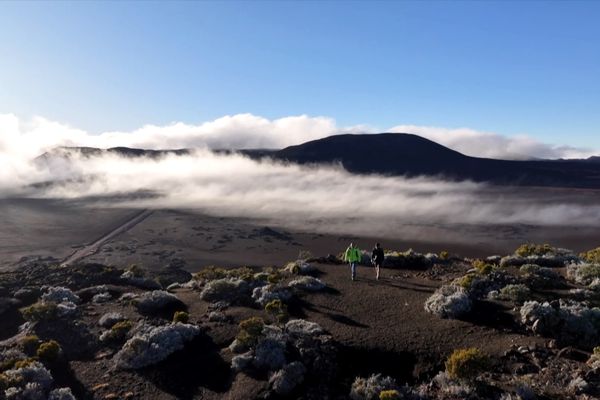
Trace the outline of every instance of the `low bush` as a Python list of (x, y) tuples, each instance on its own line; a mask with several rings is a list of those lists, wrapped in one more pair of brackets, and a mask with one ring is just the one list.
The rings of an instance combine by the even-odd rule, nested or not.
[(49, 320), (53, 319), (57, 317), (57, 304), (53, 303), (38, 302), (28, 307), (24, 308), (21, 312), (24, 318), (29, 321), (34, 322)]
[(174, 313), (173, 318), (173, 322), (176, 323), (180, 322), (185, 324), (189, 322), (189, 313), (188, 313), (184, 311), (178, 311)]
[(251, 268), (245, 267), (231, 269), (227, 269), (213, 266), (210, 266), (193, 275), (194, 280), (211, 281), (227, 278), (235, 278), (244, 280), (248, 281), (253, 279), (254, 272)]
[(562, 345), (576, 345), (581, 348), (590, 349), (596, 346), (600, 345), (600, 309), (587, 307), (586, 303), (574, 301), (566, 301), (561, 299), (560, 301), (549, 303), (548, 302), (540, 303), (536, 301), (526, 301), (520, 309), (521, 321), (535, 333), (541, 335), (553, 337)]
[(303, 382), (306, 371), (305, 367), (301, 362), (295, 361), (285, 366), (270, 377), (269, 383), (275, 393), (284, 396), (289, 395), (297, 386)]
[(279, 299), (276, 299), (271, 301), (265, 305), (265, 311), (273, 317), (275, 321), (280, 323), (284, 322), (288, 319), (289, 315), (287, 310), (287, 306)]
[(433, 295), (429, 297), (425, 303), (425, 310), (442, 318), (457, 318), (469, 313), (472, 307), (472, 302), (464, 288), (453, 285), (445, 285), (436, 290)]
[(61, 348), (58, 342), (54, 341), (55, 340), (51, 340), (40, 344), (36, 354), (39, 359), (45, 361), (52, 362), (57, 360), (61, 352)]
[(111, 328), (103, 333), (100, 337), (100, 341), (112, 341), (117, 342), (122, 341), (126, 339), (133, 326), (132, 322), (128, 320), (123, 320), (125, 321), (120, 321), (115, 323)]
[(600, 247), (597, 248), (583, 253), (579, 255), (582, 260), (588, 263), (600, 264)]
[(238, 302), (250, 297), (251, 290), (252, 286), (247, 281), (237, 278), (229, 278), (216, 279), (207, 283), (200, 294), (200, 298), (206, 301), (213, 302), (223, 301), (231, 303)]
[(451, 379), (455, 379), (461, 381), (465, 381), (469, 382), (474, 380), (489, 367), (490, 363), (489, 357), (480, 350), (476, 348), (468, 348), (456, 350), (451, 354), (445, 363), (446, 372)]
[(65, 287), (43, 287), (44, 294), (40, 297), (42, 302), (51, 302), (56, 303), (71, 302), (77, 304), (82, 300), (69, 289)]
[(21, 339), (20, 344), (25, 354), (31, 356), (35, 355), (38, 349), (41, 342), (38, 336), (34, 335), (27, 335)]
[(147, 313), (156, 313), (175, 308), (184, 308), (183, 304), (178, 297), (168, 292), (160, 290), (156, 290), (149, 292), (145, 292), (136, 299), (132, 300), (140, 312)]
[(288, 288), (282, 287), (278, 285), (265, 285), (267, 286), (258, 287), (253, 290), (252, 295), (252, 299), (258, 304), (264, 307), (268, 303), (273, 300), (278, 299), (284, 302), (288, 302), (292, 297), (292, 293)]
[(259, 317), (252, 317), (247, 319), (240, 322), (239, 325), (240, 331), (236, 337), (236, 338), (241, 344), (245, 346), (250, 347), (256, 344), (263, 331), (265, 324), (263, 319)]
[(584, 285), (588, 285), (592, 283), (595, 279), (600, 279), (600, 264), (579, 263), (581, 264), (573, 264), (569, 265), (567, 269), (568, 277), (575, 281), (576, 283)]
[(450, 254), (449, 252), (444, 250), (439, 253), (439, 259), (445, 261), (450, 259)]
[(301, 319), (295, 319), (287, 322), (285, 326), (285, 331), (291, 335), (296, 337), (309, 336), (319, 335), (324, 333), (323, 328), (318, 324), (314, 322), (308, 321)]
[(473, 283), (477, 278), (477, 274), (469, 273), (460, 278), (458, 278), (453, 282), (457, 285), (468, 291), (471, 287)]
[(551, 255), (555, 254), (556, 249), (548, 244), (538, 244), (526, 243), (528, 244), (523, 244), (516, 249), (515, 254), (522, 257), (533, 256), (538, 256)]
[(500, 298), (506, 300), (511, 301), (515, 303), (522, 303), (530, 298), (531, 293), (530, 289), (526, 286), (522, 284), (514, 284), (512, 285), (508, 285), (500, 290)]
[(391, 390), (384, 390), (380, 392), (379, 396), (379, 400), (401, 400), (402, 398), (400, 392), (397, 390), (393, 389)]
[(533, 284), (545, 287), (548, 286), (557, 286), (560, 282), (561, 276), (556, 272), (552, 269), (547, 267), (543, 267), (535, 264), (526, 264), (520, 267), (520, 273), (523, 274), (526, 279), (530, 280)]
[(113, 326), (118, 322), (120, 322), (126, 320), (126, 317), (119, 313), (115, 312), (111, 312), (104, 314), (99, 320), (99, 324), (100, 326), (105, 328), (109, 328)]
[(378, 374), (374, 374), (367, 378), (357, 377), (351, 386), (350, 399), (355, 400), (377, 400), (380, 398), (380, 394), (385, 391), (394, 391), (397, 387), (396, 381), (392, 378)]
[(318, 291), (322, 290), (326, 288), (326, 284), (319, 279), (311, 276), (304, 276), (293, 280), (288, 283), (288, 287), (302, 290), (307, 291)]
[(135, 328), (135, 335), (127, 341), (119, 352), (114, 357), (115, 367), (122, 369), (137, 369), (156, 364), (165, 359), (173, 353), (184, 348), (185, 344), (193, 339), (200, 333), (200, 329), (196, 326), (187, 324), (172, 324), (164, 326), (153, 326), (143, 323)]
[(491, 273), (493, 271), (494, 267), (493, 265), (485, 262), (486, 261), (480, 260), (474, 260), (472, 264), (479, 274), (483, 274), (483, 275)]

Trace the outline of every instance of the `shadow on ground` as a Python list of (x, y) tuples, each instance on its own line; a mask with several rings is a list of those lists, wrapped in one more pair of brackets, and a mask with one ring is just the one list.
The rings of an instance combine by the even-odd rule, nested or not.
[(153, 367), (145, 369), (139, 372), (146, 378), (150, 380), (162, 390), (182, 400), (193, 399), (201, 387), (215, 392), (222, 393), (228, 391), (231, 385), (231, 374), (230, 365), (220, 356), (218, 348), (208, 335), (200, 335), (186, 346), (185, 350), (179, 351), (173, 354), (163, 362)]

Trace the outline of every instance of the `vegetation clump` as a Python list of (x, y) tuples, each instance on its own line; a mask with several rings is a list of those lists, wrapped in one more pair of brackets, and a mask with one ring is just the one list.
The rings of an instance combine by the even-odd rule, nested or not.
[(212, 281), (220, 279), (229, 278), (236, 278), (248, 281), (253, 279), (254, 272), (250, 267), (245, 267), (230, 269), (221, 268), (221, 267), (210, 266), (194, 274), (193, 277), (195, 280)]
[(537, 244), (527, 243), (523, 244), (516, 249), (515, 254), (522, 257), (535, 256), (542, 256), (552, 254), (555, 252), (555, 248), (548, 244)]
[(59, 343), (54, 340), (50, 340), (41, 344), (37, 350), (37, 357), (41, 360), (45, 361), (52, 362), (57, 360), (60, 354), (61, 350)]
[(245, 346), (250, 347), (256, 344), (262, 333), (265, 326), (264, 320), (259, 317), (252, 317), (247, 319), (240, 322), (239, 325), (240, 331), (236, 337), (236, 338), (241, 344)]
[(193, 339), (200, 333), (200, 329), (196, 326), (188, 324), (171, 324), (164, 326), (153, 326), (146, 323), (142, 323), (135, 327), (136, 334), (128, 340), (114, 357), (115, 367), (122, 369), (137, 369), (156, 364), (165, 359), (173, 353), (184, 348), (185, 344)]
[(39, 347), (41, 342), (38, 336), (36, 335), (27, 335), (21, 339), (20, 344), (25, 354), (31, 356), (35, 355)]
[(600, 247), (599, 247), (592, 250), (585, 252), (584, 252), (579, 255), (582, 260), (588, 263), (591, 263), (600, 264)]
[(355, 400), (376, 400), (380, 399), (381, 393), (385, 391), (395, 391), (397, 386), (396, 382), (393, 378), (379, 374), (374, 374), (367, 378), (357, 377), (351, 386), (350, 399)]
[(489, 367), (490, 363), (489, 357), (477, 348), (456, 349), (449, 357), (445, 363), (446, 372), (451, 379), (462, 381), (470, 382), (474, 380)]
[(279, 299), (275, 299), (265, 304), (265, 311), (273, 317), (275, 321), (280, 323), (284, 322), (288, 319), (289, 315), (287, 310), (287, 306)]
[(600, 279), (600, 264), (594, 264), (585, 263), (581, 264), (572, 264), (568, 266), (567, 271), (569, 277), (579, 284), (588, 285), (592, 283), (596, 279)]
[(402, 399), (401, 395), (399, 391), (394, 389), (390, 389), (392, 390), (384, 390), (380, 392), (379, 396), (379, 400), (400, 400)]
[(38, 302), (28, 307), (24, 308), (21, 312), (24, 318), (29, 321), (34, 322), (49, 320), (53, 319), (57, 317), (57, 304), (49, 302)]
[(133, 327), (133, 323), (129, 320), (120, 321), (115, 323), (111, 328), (103, 333), (100, 338), (101, 341), (116, 341), (114, 342), (122, 341), (126, 339), (128, 334)]
[(173, 316), (173, 323), (183, 323), (185, 324), (189, 322), (189, 313), (188, 313), (184, 311), (176, 311)]
[(425, 303), (425, 310), (442, 318), (458, 318), (470, 312), (472, 306), (472, 302), (464, 288), (456, 285), (445, 285), (436, 290), (433, 295), (429, 297)]
[(475, 260), (472, 264), (475, 269), (479, 274), (486, 275), (490, 273), (494, 270), (494, 266), (482, 260)]
[(500, 298), (517, 303), (522, 303), (530, 298), (531, 293), (530, 289), (526, 286), (522, 284), (514, 284), (506, 286), (500, 290)]

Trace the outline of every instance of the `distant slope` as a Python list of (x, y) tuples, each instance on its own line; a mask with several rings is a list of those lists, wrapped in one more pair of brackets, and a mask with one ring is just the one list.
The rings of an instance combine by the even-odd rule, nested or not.
[[(437, 176), (455, 180), (470, 180), (501, 185), (564, 187), (583, 188), (600, 188), (600, 157), (592, 157), (586, 160), (537, 160), (523, 161), (501, 160), (472, 157), (460, 153), (417, 135), (396, 133), (384, 133), (380, 134), (346, 134), (332, 136), (279, 150), (258, 149), (238, 150), (214, 150), (222, 154), (239, 152), (255, 159), (270, 158), (277, 160), (301, 164), (324, 164), (339, 163), (349, 172), (363, 174), (379, 174), (393, 176)], [(116, 154), (129, 157), (157, 157), (169, 154), (181, 155), (190, 154), (191, 149), (165, 150), (149, 150), (120, 147), (101, 149), (85, 147), (60, 147), (37, 157), (36, 162), (40, 163), (49, 162), (54, 158), (68, 159), (76, 155), (87, 157), (99, 156), (105, 154)]]
[(347, 171), (355, 173), (374, 173), (388, 175), (423, 176), (442, 176), (456, 180), (470, 179), (474, 181), (505, 185), (548, 186), (592, 188), (600, 188), (600, 165), (595, 158), (587, 160), (548, 160), (514, 161), (479, 158), (467, 156), (417, 135), (393, 133), (379, 134), (337, 135), (286, 148), (271, 154), (273, 158), (301, 164), (340, 162)]

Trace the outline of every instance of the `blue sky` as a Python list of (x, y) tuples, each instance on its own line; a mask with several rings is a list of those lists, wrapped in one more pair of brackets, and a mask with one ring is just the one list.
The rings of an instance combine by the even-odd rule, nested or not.
[(600, 2), (270, 2), (222, 2), (64, 2), (0, 3), (0, 113), (14, 113), (23, 117), (39, 115), (98, 133), (109, 130), (130, 130), (148, 123), (165, 124), (175, 121), (198, 123), (230, 114), (247, 113), (273, 118), (302, 114), (333, 117), (340, 126), (366, 124), (383, 129), (402, 124), (473, 128), (507, 135), (526, 134), (547, 142), (600, 148)]

